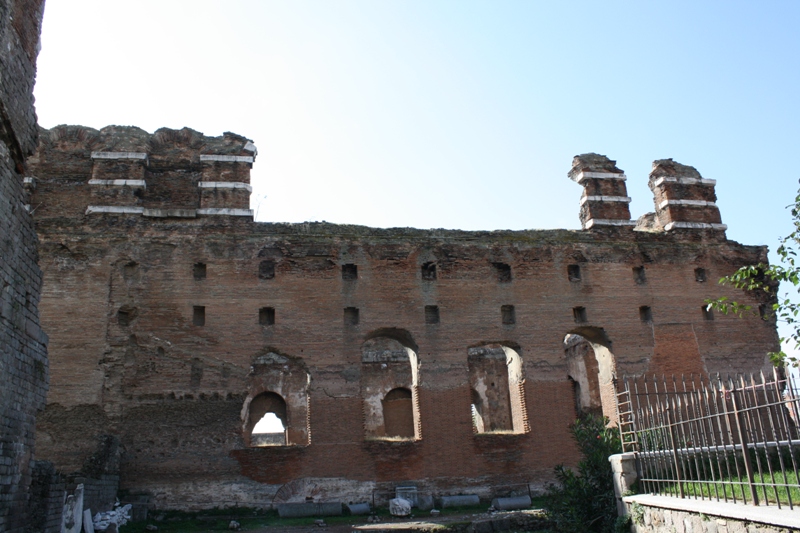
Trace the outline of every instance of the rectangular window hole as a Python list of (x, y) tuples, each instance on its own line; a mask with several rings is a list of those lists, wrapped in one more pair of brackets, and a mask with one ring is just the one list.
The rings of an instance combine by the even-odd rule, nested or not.
[(259, 263), (258, 275), (259, 279), (273, 279), (275, 276), (275, 262), (270, 260), (264, 260)]
[(421, 271), (422, 279), (428, 281), (432, 281), (437, 279), (436, 264), (432, 262), (426, 262), (421, 267)]
[(205, 306), (193, 306), (193, 325), (198, 326), (205, 326)]
[(568, 265), (567, 272), (568, 270), (568, 278), (570, 282), (577, 282), (581, 281), (581, 272), (580, 265), (575, 264), (571, 265)]
[(698, 282), (706, 282), (707, 278), (706, 274), (706, 270), (703, 268), (696, 268), (694, 272), (695, 272), (695, 280)]
[(633, 275), (634, 281), (638, 284), (642, 284), (646, 283), (646, 275), (644, 266), (633, 267)]
[(701, 308), (702, 310), (703, 316), (705, 320), (714, 320), (714, 311), (713, 309), (710, 305), (706, 305)]
[(513, 305), (502, 305), (501, 308), (502, 325), (514, 325), (516, 320), (515, 315), (515, 309)]
[(424, 307), (425, 317), (425, 324), (439, 324), (440, 318), (439, 310), (438, 306), (432, 305), (428, 305)]
[(206, 278), (207, 270), (206, 263), (199, 262), (194, 264), (193, 269), (193, 276), (195, 280), (201, 280)]
[(356, 280), (358, 276), (357, 271), (357, 265), (353, 264), (342, 264), (342, 280)]
[(359, 309), (355, 307), (345, 307), (344, 310), (344, 324), (353, 326), (359, 324)]
[(512, 279), (511, 266), (505, 263), (497, 263), (492, 263), (492, 264), (496, 272), (497, 278), (499, 282), (510, 282)]
[(641, 321), (646, 322), (652, 322), (652, 312), (651, 307), (647, 306), (641, 306), (639, 309), (639, 313)]
[(580, 306), (573, 308), (573, 318), (576, 323), (583, 323), (587, 322), (587, 312), (585, 307)]
[(264, 307), (259, 309), (259, 325), (275, 325), (275, 309), (271, 307)]

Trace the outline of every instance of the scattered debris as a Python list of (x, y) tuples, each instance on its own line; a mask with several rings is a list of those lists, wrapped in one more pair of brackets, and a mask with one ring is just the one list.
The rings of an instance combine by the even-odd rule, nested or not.
[(321, 527), (327, 527), (327, 525), (324, 520), (320, 519), (316, 519), (315, 522), (316, 526)]
[(440, 514), (440, 511), (436, 509), (431, 509), (430, 513), (432, 516), (436, 516)]
[(107, 533), (116, 532), (119, 526), (125, 525), (131, 518), (130, 514), (132, 506), (131, 503), (121, 507), (116, 502), (115, 509), (111, 511), (100, 512), (95, 515), (93, 521), (94, 529), (97, 531), (103, 531)]
[(228, 529), (233, 531), (237, 531), (241, 530), (241, 525), (238, 521), (234, 520), (231, 520), (229, 524)]
[(148, 532), (149, 531), (153, 532), (158, 531), (158, 527), (152, 524), (148, 524), (145, 528)]

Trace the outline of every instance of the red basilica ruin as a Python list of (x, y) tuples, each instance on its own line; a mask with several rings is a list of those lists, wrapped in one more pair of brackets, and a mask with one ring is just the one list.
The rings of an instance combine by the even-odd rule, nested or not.
[(40, 132), (39, 150), (28, 160), (27, 202), (36, 222), (44, 280), (40, 319), (49, 339), (51, 385), (46, 407), (36, 423), (37, 454), (64, 473), (80, 473), (88, 489), (118, 483), (125, 497), (153, 508), (199, 508), (231, 505), (265, 507), (284, 502), (372, 502), (402, 487), (413, 487), (421, 497), (472, 493), (484, 498), (543, 489), (558, 463), (575, 464), (579, 456), (567, 429), (580, 411), (616, 416), (614, 381), (621, 374), (754, 372), (770, 366), (765, 354), (778, 346), (774, 321), (714, 315), (703, 301), (728, 294), (745, 299), (755, 307), (769, 303), (765, 294), (737, 294), (715, 282), (741, 266), (767, 261), (766, 247), (747, 246), (728, 240), (715, 201), (715, 181), (674, 160), (655, 160), (649, 179), (656, 211), (631, 221), (625, 173), (604, 155), (577, 155), (568, 174), (580, 199), (581, 230), (467, 231), (374, 228), (323, 223), (256, 223), (249, 207), (251, 168), (258, 154), (252, 141), (231, 133), (211, 138), (189, 129), (148, 132), (132, 127), (91, 128), (62, 126)]

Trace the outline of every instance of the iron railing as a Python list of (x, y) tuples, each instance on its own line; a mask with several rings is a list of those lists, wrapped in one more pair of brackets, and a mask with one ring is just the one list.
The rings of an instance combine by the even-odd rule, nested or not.
[(795, 507), (800, 501), (798, 470), (800, 462), (800, 440), (798, 433), (800, 398), (794, 380), (775, 369), (771, 375), (701, 378), (697, 377), (659, 378), (625, 377), (618, 385), (619, 427), (624, 451), (635, 452), (639, 479), (639, 492), (661, 494), (689, 498)]

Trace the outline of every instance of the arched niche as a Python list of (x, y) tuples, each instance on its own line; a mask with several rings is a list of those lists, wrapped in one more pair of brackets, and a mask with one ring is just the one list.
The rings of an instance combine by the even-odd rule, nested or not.
[(574, 330), (566, 335), (563, 342), (568, 369), (568, 377), (573, 383), (575, 394), (575, 402), (577, 415), (592, 414), (606, 416), (615, 425), (618, 417), (616, 391), (616, 364), (615, 357), (611, 349), (611, 342), (603, 328), (587, 327)]
[(468, 348), (469, 383), (471, 390), (471, 414), (475, 433), (526, 433), (529, 429), (524, 389), (524, 380), (521, 357), (516, 349), (500, 344), (487, 344)]
[(286, 436), (287, 420), (287, 408), (285, 400), (278, 393), (264, 392), (253, 398), (250, 404), (246, 431), (250, 436), (250, 446), (254, 447), (275, 446), (282, 446), (287, 444)]
[(418, 393), (419, 365), (415, 344), (406, 330), (378, 330), (369, 336), (362, 345), (361, 392), (364, 410), (365, 437), (370, 440), (420, 440), (421, 430)]
[[(273, 349), (267, 349), (253, 359), (248, 377), (248, 394), (242, 408), (242, 433), (246, 446), (257, 447), (268, 445), (304, 446), (310, 443), (308, 387), (310, 383), (310, 376), (305, 365), (301, 359), (280, 353)], [(277, 435), (261, 436), (253, 432), (257, 424), (270, 413), (278, 419), (283, 427), (284, 438), (281, 444)]]

